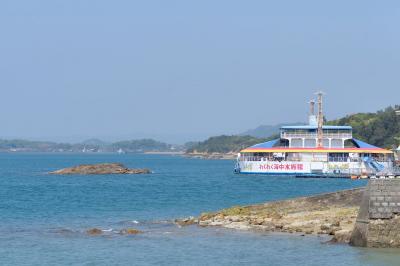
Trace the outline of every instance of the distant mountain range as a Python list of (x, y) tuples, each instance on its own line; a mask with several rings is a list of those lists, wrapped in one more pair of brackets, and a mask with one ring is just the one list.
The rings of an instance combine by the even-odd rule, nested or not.
[(109, 143), (96, 139), (91, 139), (84, 141), (81, 143), (72, 144), (68, 143), (61, 143), (45, 141), (33, 141), (17, 139), (9, 140), (0, 139), (0, 152), (131, 152), (135, 153), (146, 152), (160, 152), (181, 151), (184, 149), (182, 145), (173, 145), (161, 142), (151, 139), (147, 139), (131, 140)]
[(243, 136), (250, 136), (258, 138), (268, 138), (273, 135), (279, 134), (280, 127), (284, 126), (293, 125), (303, 125), (306, 123), (302, 123), (299, 122), (295, 123), (285, 123), (274, 125), (262, 125), (257, 127), (253, 129), (248, 130), (238, 135)]

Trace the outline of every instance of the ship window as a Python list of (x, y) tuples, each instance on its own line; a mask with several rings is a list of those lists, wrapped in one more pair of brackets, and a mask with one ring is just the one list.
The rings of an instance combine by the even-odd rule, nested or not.
[(323, 147), (328, 148), (329, 148), (329, 139), (323, 139)]
[(332, 139), (331, 142), (331, 147), (334, 148), (343, 148), (343, 141), (340, 139)]
[(308, 148), (312, 148), (316, 147), (316, 139), (305, 139), (304, 143), (304, 147)]
[(289, 146), (294, 147), (303, 147), (303, 140), (301, 139), (293, 138), (291, 141), (291, 145)]

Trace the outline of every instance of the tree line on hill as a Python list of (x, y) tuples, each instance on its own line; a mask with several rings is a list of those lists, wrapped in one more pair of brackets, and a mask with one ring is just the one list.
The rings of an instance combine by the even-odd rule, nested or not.
[(360, 113), (344, 116), (346, 117), (326, 122), (330, 125), (350, 125), (353, 129), (353, 137), (359, 139), (376, 146), (391, 149), (397, 147), (400, 141), (400, 116), (396, 115), (395, 110), (399, 110), (400, 106), (398, 105), (391, 107), (391, 106), (373, 113)]

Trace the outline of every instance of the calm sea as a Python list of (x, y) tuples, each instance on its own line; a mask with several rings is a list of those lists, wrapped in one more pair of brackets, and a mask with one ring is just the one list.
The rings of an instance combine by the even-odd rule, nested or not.
[[(255, 175), (233, 175), (234, 161), (189, 159), (176, 156), (153, 155), (115, 154), (0, 154), (0, 265), (287, 265), (400, 265), (400, 256), (396, 250), (386, 250), (355, 248), (344, 245), (325, 244), (326, 238), (321, 237), (235, 231), (218, 228), (199, 228), (195, 226), (179, 228), (169, 221), (174, 218), (198, 215), (202, 212), (216, 210), (234, 205), (249, 204), (362, 186), (366, 182), (341, 179), (298, 179), (291, 177), (271, 177)], [(78, 164), (122, 161), (127, 167), (150, 168), (154, 173), (146, 175), (76, 176), (54, 176), (45, 174), (49, 171)], [(128, 236), (120, 235), (115, 232), (123, 228), (136, 228), (142, 230), (144, 234)], [(106, 230), (103, 236), (87, 236), (84, 231), (94, 227)]]

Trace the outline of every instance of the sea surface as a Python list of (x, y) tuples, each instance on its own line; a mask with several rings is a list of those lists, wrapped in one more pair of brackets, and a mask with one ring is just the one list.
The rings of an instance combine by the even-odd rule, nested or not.
[[(169, 155), (107, 154), (25, 154), (0, 154), (0, 265), (284, 265), (288, 266), (295, 265), (400, 265), (400, 254), (397, 250), (356, 248), (345, 245), (327, 244), (328, 237), (291, 235), (287, 234), (246, 232), (217, 228), (203, 228), (192, 226), (180, 228), (170, 221), (176, 218), (196, 216), (203, 212), (213, 211), (234, 205), (252, 204), (363, 186), (366, 181), (339, 179), (301, 179), (290, 177), (233, 174), (234, 162), (229, 160), (212, 160), (192, 159)], [(102, 162), (120, 162), (131, 168), (150, 168), (154, 173), (147, 175), (61, 176), (48, 175), (49, 171), (80, 164)], [(138, 235), (121, 235), (117, 232), (124, 228), (136, 228), (145, 232)], [(88, 236), (85, 231), (95, 227), (105, 231), (102, 236)]]

